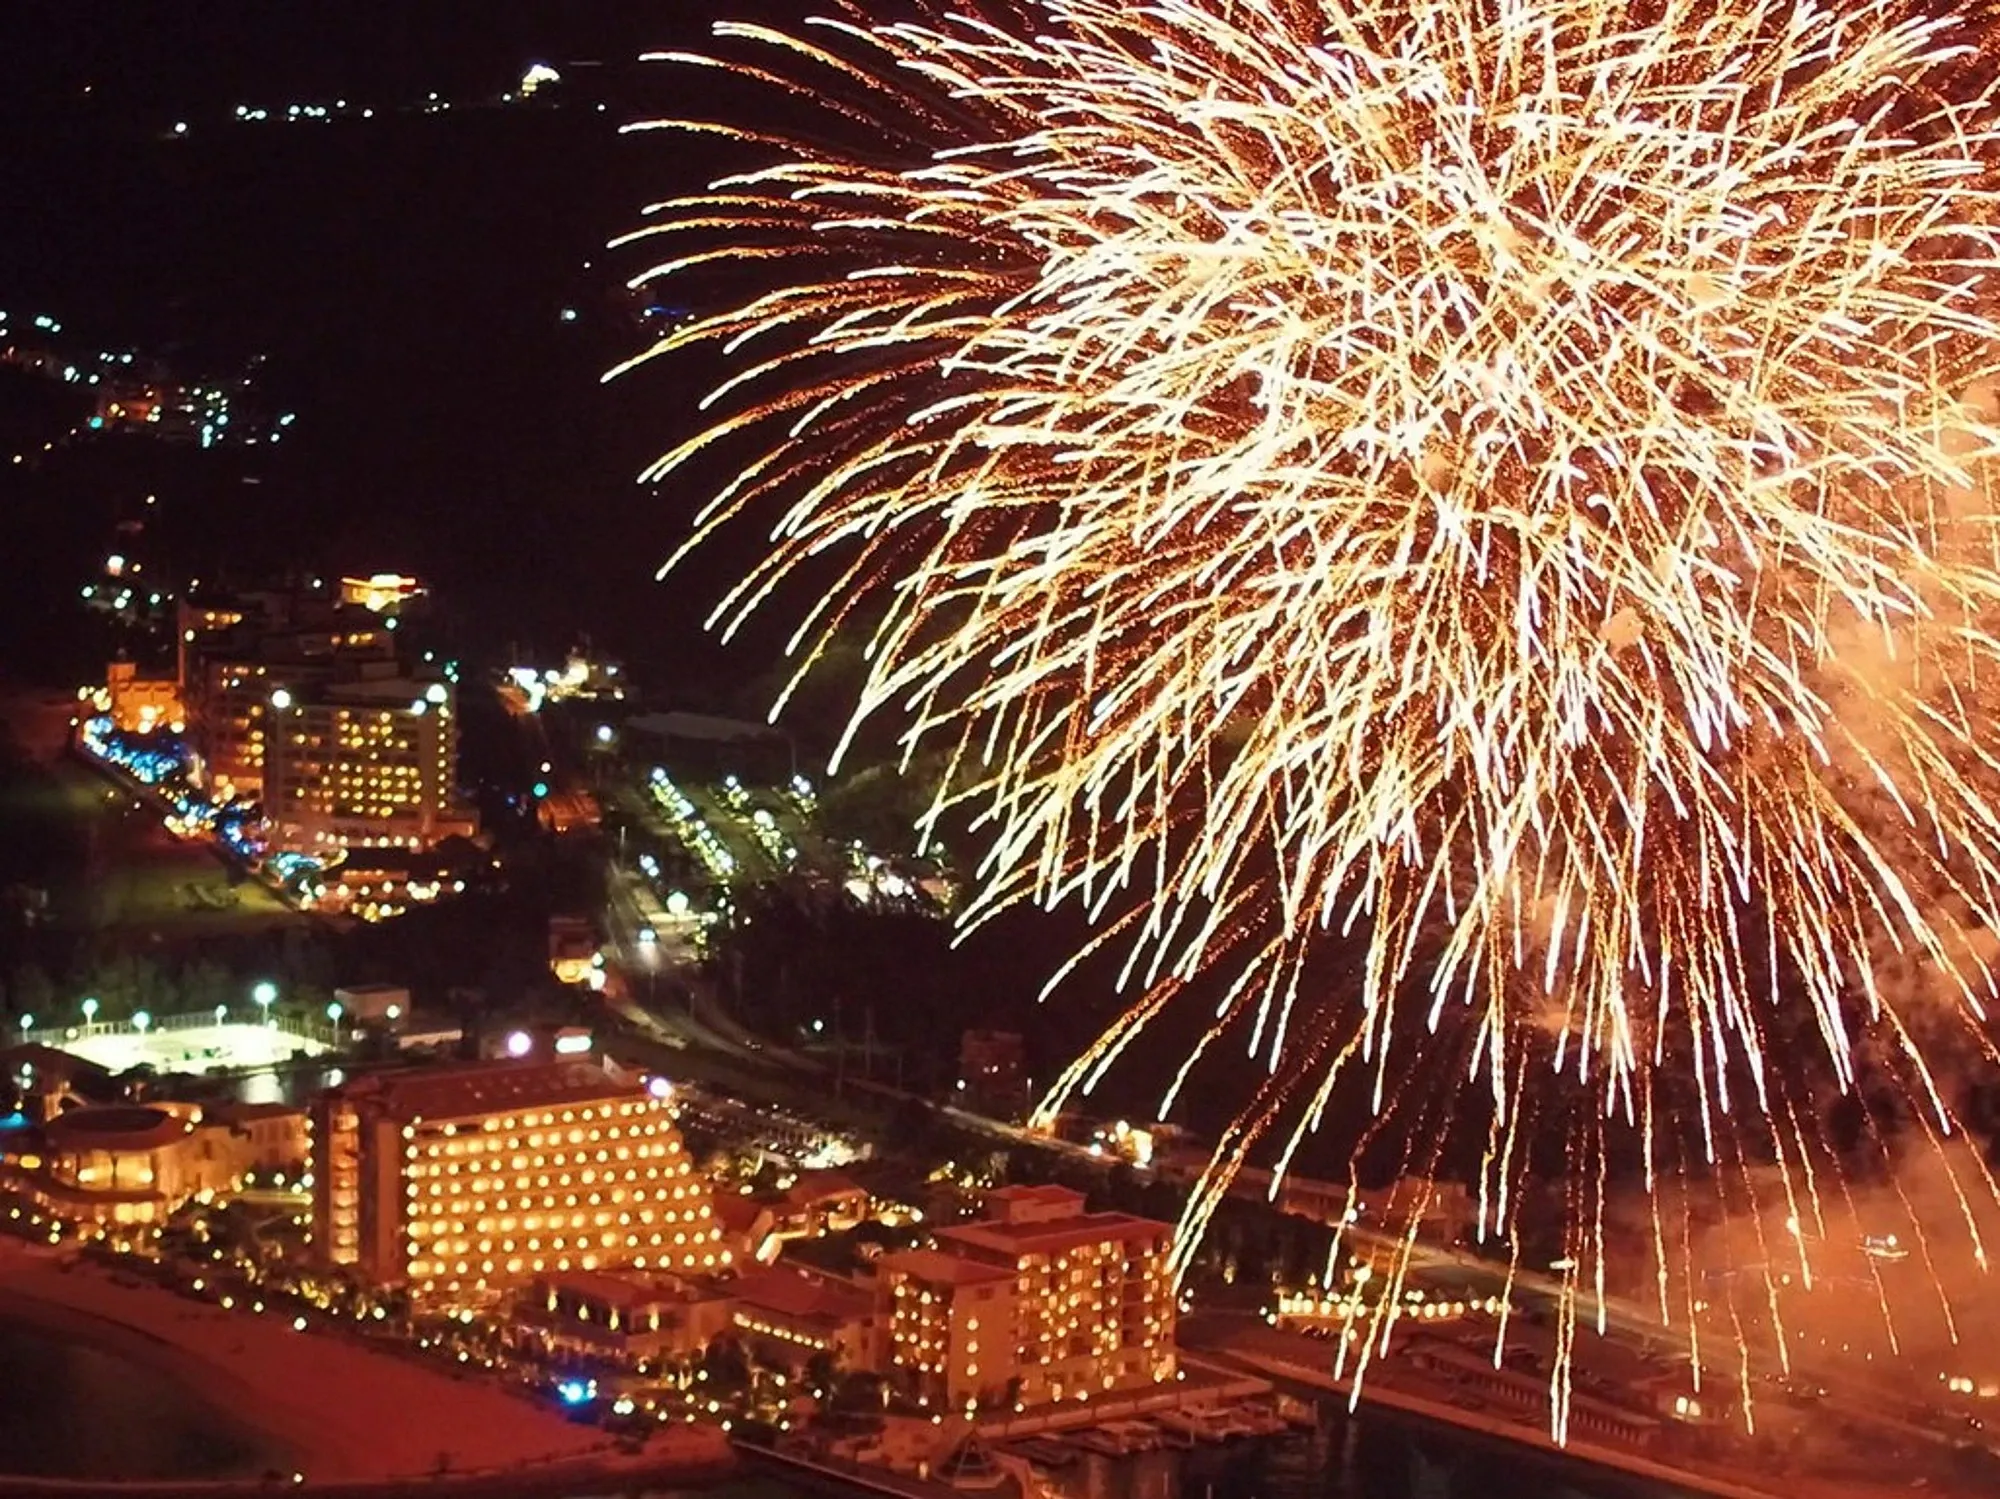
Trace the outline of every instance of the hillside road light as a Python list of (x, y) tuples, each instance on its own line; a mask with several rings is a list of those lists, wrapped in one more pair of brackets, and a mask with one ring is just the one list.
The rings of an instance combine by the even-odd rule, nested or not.
[(141, 1009), (133, 1014), (132, 1023), (137, 1032), (143, 1036), (151, 1026), (152, 1018), (148, 1011)]
[(266, 980), (257, 983), (252, 987), (251, 998), (260, 1007), (265, 1023), (269, 1023), (271, 1008), (278, 996), (276, 983)]
[(86, 1026), (93, 1024), (100, 1007), (99, 1001), (94, 997), (86, 997), (81, 1003), (80, 1007), (85, 1020)]

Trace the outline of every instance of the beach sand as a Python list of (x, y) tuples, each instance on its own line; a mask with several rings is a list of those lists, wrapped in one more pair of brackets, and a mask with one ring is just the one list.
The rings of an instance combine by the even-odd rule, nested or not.
[[(289, 1316), (230, 1311), (150, 1285), (119, 1285), (101, 1268), (83, 1261), (62, 1262), (36, 1249), (0, 1239), (0, 1313), (91, 1341), (189, 1380), (213, 1403), (290, 1453), (292, 1465), (314, 1483), (370, 1482), (439, 1473), (503, 1473), (601, 1458), (608, 1468), (624, 1468), (604, 1431), (571, 1422), (482, 1377), (455, 1377), (438, 1366), (371, 1347), (331, 1330), (294, 1331)], [(715, 1433), (663, 1431), (648, 1453), (649, 1467), (667, 1459), (676, 1443), (688, 1446), (690, 1463), (714, 1462)]]

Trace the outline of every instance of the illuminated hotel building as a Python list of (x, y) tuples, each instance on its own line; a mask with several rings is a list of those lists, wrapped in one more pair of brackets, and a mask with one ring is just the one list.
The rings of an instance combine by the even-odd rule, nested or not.
[(491, 1063), (362, 1078), (323, 1094), (313, 1107), (314, 1242), (325, 1261), (377, 1285), (404, 1285), (419, 1296), (466, 1302), (552, 1274), (627, 1266), (676, 1273), (715, 1274), (732, 1259), (711, 1209), (708, 1183), (694, 1173), (667, 1099), (646, 1087), (620, 1083), (593, 1063)]
[(1086, 1213), (1082, 1195), (1063, 1187), (1011, 1187), (991, 1194), (985, 1220), (938, 1230), (934, 1247), (884, 1256), (880, 1275), (889, 1301), (891, 1360), (909, 1376), (921, 1400), (955, 1409), (1007, 1399), (1032, 1406), (1151, 1387), (1176, 1377), (1174, 1283), (1168, 1264), (1170, 1225), (1117, 1213)]
[(476, 820), (457, 797), (457, 687), (439, 671), (410, 672), (398, 657), (394, 607), (420, 596), (414, 580), (386, 575), (375, 580), (342, 580), (338, 597), (319, 580), (313, 586), (183, 600), (179, 606), (179, 687), (200, 782), (218, 803), (236, 799), (260, 804), (271, 848), (326, 858), (348, 848), (428, 849), (449, 836), (476, 833)]
[(348, 847), (428, 848), (447, 836), (473, 834), (477, 824), (456, 797), (458, 734), (455, 686), (403, 677), (366, 678), (321, 686), (309, 696), (284, 686), (271, 687), (264, 715), (263, 809), (272, 846), (323, 856)]
[(301, 699), (322, 684), (369, 674), (394, 676), (399, 672), (393, 635), (382, 620), (365, 610), (342, 607), (320, 593), (276, 590), (217, 599), (183, 599), (178, 606), (178, 681), (191, 744), (199, 759), (199, 778), (218, 800), (262, 798), (269, 731), (267, 717), (271, 694), (280, 688)]

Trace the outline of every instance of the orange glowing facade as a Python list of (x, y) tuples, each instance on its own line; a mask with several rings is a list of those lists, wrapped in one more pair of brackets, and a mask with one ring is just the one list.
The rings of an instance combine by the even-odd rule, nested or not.
[(323, 1260), (372, 1284), (406, 1286), (419, 1297), (470, 1302), (549, 1274), (621, 1267), (704, 1275), (726, 1270), (732, 1258), (711, 1208), (708, 1183), (695, 1172), (675, 1126), (671, 1102), (642, 1086), (623, 1083), (589, 1063), (488, 1064), (367, 1077), (323, 1094), (313, 1110), (314, 1241)]
[(351, 847), (429, 848), (445, 837), (476, 832), (476, 821), (458, 801), (455, 784), (459, 734), (454, 686), (393, 676), (324, 686), (310, 697), (279, 688), (263, 714), (263, 806), (273, 845), (320, 855)]
[[(179, 690), (202, 783), (215, 799), (259, 802), (271, 846), (327, 860), (348, 848), (429, 849), (446, 838), (477, 832), (476, 818), (457, 796), (457, 689), (449, 671), (407, 667), (399, 656), (394, 619), (351, 593), (344, 580), (340, 597), (328, 595), (323, 583), (179, 603)], [(388, 581), (409, 586), (399, 597), (414, 598), (421, 592), (408, 578)]]
[(1051, 1404), (1160, 1385), (1176, 1377), (1174, 1280), (1168, 1264), (1173, 1230), (1165, 1223), (1114, 1213), (1086, 1213), (1082, 1195), (1060, 1186), (1008, 1188), (990, 1195), (988, 1219), (938, 1231), (935, 1247), (886, 1256), (880, 1273), (890, 1305), (890, 1356), (927, 1404), (959, 1408), (1011, 1399), (1021, 1405)]
[(219, 598), (181, 600), (177, 611), (179, 688), (203, 782), (218, 799), (261, 800), (271, 746), (270, 714), (274, 693), (303, 702), (325, 683), (398, 674), (394, 636), (374, 614), (341, 607), (316, 592), (278, 589)]
[(159, 729), (177, 730), (185, 726), (178, 681), (171, 679), (141, 677), (131, 661), (115, 660), (108, 664), (105, 688), (94, 695), (97, 710), (108, 714), (120, 730), (144, 734)]
[(340, 581), (340, 599), (343, 604), (366, 609), (377, 614), (392, 614), (401, 606), (421, 597), (425, 591), (417, 579), (394, 573), (378, 573), (365, 577), (343, 577)]

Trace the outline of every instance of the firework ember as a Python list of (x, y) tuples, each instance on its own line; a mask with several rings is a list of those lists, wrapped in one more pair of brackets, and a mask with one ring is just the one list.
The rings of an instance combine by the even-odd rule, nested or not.
[[(1221, 997), (1205, 1043), (1249, 1045), (1270, 1069), (1195, 1200), (1198, 1219), (1262, 1137), (1282, 1164), (1347, 1089), (1422, 1140), (1476, 1119), (1483, 1232), (1513, 1243), (1531, 1132), (1555, 1129), (1569, 1160), (1571, 1312), (1603, 1294), (1606, 1185), (1631, 1163), (1660, 1203), (1772, 1181), (1810, 1217), (1825, 1180), (1824, 1095), (1888, 1077), (1933, 1139), (1956, 1127), (1939, 1057), (1984, 1057), (2000, 879), (1993, 694), (2000, 681), (2000, 543), (1987, 462), (2000, 428), (2000, 146), (1975, 23), (1878, 0), (1025, 0), (886, 25), (850, 12), (785, 33), (723, 24), (714, 65), (824, 117), (792, 141), (724, 123), (678, 123), (768, 148), (754, 169), (657, 208), (640, 232), (674, 248), (649, 277), (749, 277), (755, 286), (640, 357), (708, 344), (733, 361), (703, 431), (659, 462), (654, 478), (716, 453), (735, 471), (696, 535), (770, 505), (775, 545), (718, 616), (732, 626), (802, 568), (845, 568), (798, 634), (803, 670), (828, 633), (864, 617), (874, 631), (861, 717), (896, 713), (912, 746), (949, 745), (954, 768), (936, 814), (976, 812), (991, 837), (972, 920), (1020, 902), (1083, 904), (1129, 957), (1130, 1011), (1062, 1081), (1084, 1087), (1197, 980)], [(1697, 1294), (1678, 1206), (1652, 1214), (1660, 1311), (1687, 1319)]]

